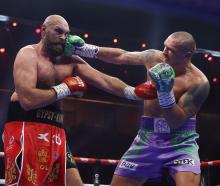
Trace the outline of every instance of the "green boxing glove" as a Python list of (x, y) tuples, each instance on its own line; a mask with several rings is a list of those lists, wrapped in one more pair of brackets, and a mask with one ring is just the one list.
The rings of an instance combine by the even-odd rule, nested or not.
[(175, 103), (175, 97), (173, 91), (173, 87), (175, 75), (175, 73), (173, 69), (169, 64), (164, 63), (160, 63), (149, 69), (149, 74), (157, 89), (158, 95), (159, 103), (162, 108), (171, 108)]
[(87, 44), (85, 42), (82, 38), (76, 35), (68, 35), (66, 39), (64, 51), (64, 54), (68, 56), (77, 55), (81, 56), (82, 57), (95, 58), (97, 54), (99, 49), (98, 46)]

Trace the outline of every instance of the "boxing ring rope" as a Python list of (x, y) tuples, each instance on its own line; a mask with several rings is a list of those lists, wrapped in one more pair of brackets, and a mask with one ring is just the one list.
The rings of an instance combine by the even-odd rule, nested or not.
[[(74, 157), (74, 159), (77, 163), (92, 164), (96, 164), (98, 163), (102, 165), (116, 165), (118, 164), (120, 160), (108, 159), (104, 159), (88, 158), (78, 157)], [(220, 160), (211, 160), (213, 161), (201, 162), (201, 167), (217, 166), (220, 165)]]
[(201, 162), (201, 166), (204, 167), (212, 166), (216, 166), (220, 165), (220, 160), (211, 160), (213, 161)]
[[(74, 157), (74, 161), (75, 159), (76, 163), (87, 164), (92, 164), (109, 165), (116, 165), (118, 164), (120, 160), (110, 159), (104, 159), (92, 158), (78, 157)], [(213, 161), (201, 162), (201, 167), (217, 166), (220, 165), (220, 160), (211, 160)], [(0, 157), (4, 158), (4, 152), (0, 152)]]
[[(118, 164), (120, 160), (110, 159), (104, 159), (92, 158), (78, 157), (74, 157), (74, 160), (77, 162), (75, 163), (88, 164), (96, 165), (94, 164), (103, 165), (116, 165)], [(201, 167), (209, 167), (216, 166), (220, 165), (220, 160), (210, 160), (212, 161), (201, 162)], [(0, 184), (4, 184), (5, 182), (5, 180), (4, 179), (0, 179)], [(0, 152), (0, 158), (3, 158), (4, 156), (4, 152)], [(91, 186), (94, 184), (85, 184), (85, 186)], [(106, 185), (99, 185), (102, 186), (108, 186)]]

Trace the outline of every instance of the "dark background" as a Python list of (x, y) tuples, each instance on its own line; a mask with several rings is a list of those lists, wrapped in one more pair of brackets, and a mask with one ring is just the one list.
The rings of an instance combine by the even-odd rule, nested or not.
[[(10, 90), (14, 89), (12, 77), (13, 61), (18, 50), (25, 45), (39, 42), (40, 36), (35, 33), (35, 28), (39, 27), (43, 20), (50, 14), (58, 14), (64, 16), (70, 24), (72, 33), (82, 36), (84, 33), (88, 33), (89, 37), (86, 41), (97, 45), (117, 47), (132, 51), (144, 50), (141, 46), (142, 43), (146, 43), (148, 48), (163, 49), (163, 42), (170, 33), (182, 30), (190, 32), (195, 38), (198, 48), (220, 51), (220, 2), (216, 0), (209, 1), (201, 0), (124, 0), (113, 1), (107, 0), (103, 1), (99, 0), (78, 0), (66, 1), (51, 0), (43, 1), (41, 0), (15, 1), (10, 0), (1, 2), (0, 10), (0, 14), (9, 16), (11, 19), (7, 22), (0, 22), (0, 48), (6, 47), (6, 54), (0, 54), (0, 127), (2, 132), (10, 93)], [(91, 122), (79, 125), (72, 125), (69, 134), (71, 148), (77, 156), (119, 159), (130, 144), (137, 131), (138, 123), (135, 124), (136, 127), (117, 127), (117, 121), (114, 107), (102, 106), (107, 108), (105, 115), (105, 127), (98, 127)], [(219, 106), (219, 95), (220, 85), (211, 81), (213, 76), (220, 78), (220, 59), (215, 57), (212, 62), (208, 62), (206, 58), (201, 54), (195, 54), (193, 58), (193, 63), (206, 74), (210, 81), (211, 87), (210, 95), (200, 111), (198, 121), (198, 131), (200, 134), (200, 155), (202, 160), (207, 160), (220, 159), (220, 140), (219, 133), (220, 129)], [(127, 83), (134, 86), (146, 80), (145, 69), (141, 66), (113, 65), (105, 64), (97, 60), (87, 60), (92, 66), (103, 72), (120, 78)], [(112, 103), (128, 103), (127, 100), (115, 97), (94, 88), (90, 87), (89, 92), (86, 98), (91, 99), (112, 101)], [(212, 186), (220, 184), (220, 180), (218, 177), (220, 171), (218, 167), (214, 167), (210, 169)], [(109, 183), (114, 167), (110, 167), (106, 168), (102, 167), (103, 171), (103, 183)], [(87, 182), (91, 173), (92, 169), (79, 165), (83, 179)], [(129, 102), (129, 104), (136, 104), (140, 106), (134, 112), (142, 113), (139, 109), (142, 106), (135, 102)], [(17, 21), (18, 25), (15, 29), (11, 25), (11, 21)], [(118, 38), (119, 42), (113, 45), (112, 38)], [(90, 105), (91, 109), (97, 108), (95, 104)], [(91, 120), (97, 116), (89, 116)], [(1, 141), (1, 151), (3, 150)], [(128, 122), (125, 118), (124, 123)]]

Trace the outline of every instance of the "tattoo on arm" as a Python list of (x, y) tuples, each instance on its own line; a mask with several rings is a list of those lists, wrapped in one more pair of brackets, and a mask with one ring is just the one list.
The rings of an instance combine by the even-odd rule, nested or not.
[(204, 102), (208, 96), (209, 92), (209, 81), (202, 83), (195, 86), (181, 98), (180, 103), (181, 106), (187, 115), (190, 116), (195, 115), (199, 110)]
[(147, 65), (153, 62), (162, 62), (164, 56), (163, 56), (161, 51), (156, 50), (152, 49), (150, 49), (140, 52), (126, 52), (122, 55), (123, 57), (123, 61), (126, 63), (124, 64), (137, 65)]

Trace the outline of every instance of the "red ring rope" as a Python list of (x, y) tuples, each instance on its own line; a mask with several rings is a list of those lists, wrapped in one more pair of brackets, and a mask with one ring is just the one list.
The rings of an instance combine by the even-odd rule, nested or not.
[[(96, 164), (98, 163), (102, 165), (116, 165), (118, 164), (120, 160), (108, 159), (104, 159), (90, 158), (78, 157), (74, 157), (74, 159), (77, 163), (92, 164)], [(220, 165), (220, 160), (211, 160), (213, 161), (201, 162), (201, 167), (216, 166)], [(4, 157), (4, 152), (0, 152), (0, 157)]]

